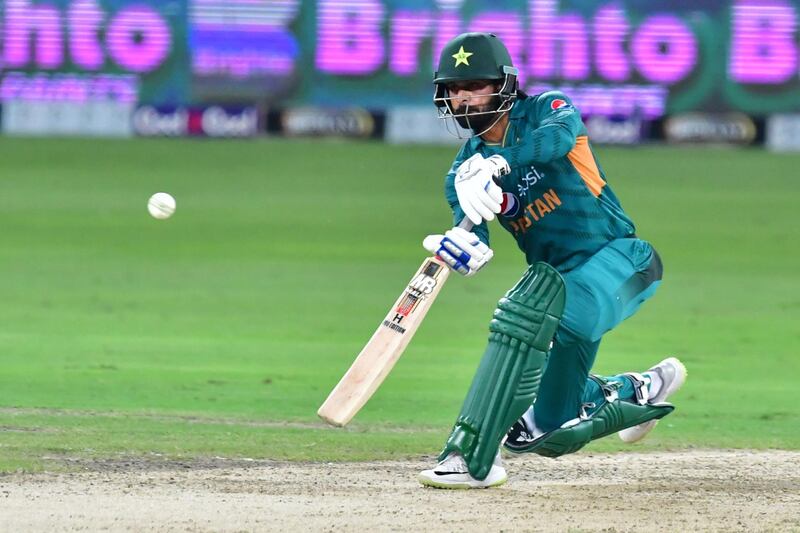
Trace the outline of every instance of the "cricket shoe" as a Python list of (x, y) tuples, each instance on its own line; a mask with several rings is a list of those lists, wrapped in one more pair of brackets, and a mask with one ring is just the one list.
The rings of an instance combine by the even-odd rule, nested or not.
[[(675, 357), (671, 357), (662, 361), (642, 374), (651, 378), (651, 387), (656, 390), (650, 390), (650, 396), (647, 402), (653, 404), (664, 402), (684, 384), (687, 376), (687, 371), (683, 363)], [(626, 443), (634, 443), (644, 438), (657, 424), (659, 420), (652, 420), (618, 431), (619, 438)]]
[(536, 426), (534, 416), (533, 407), (530, 407), (508, 431), (503, 446), (512, 453), (522, 453), (530, 450), (531, 444), (538, 438), (545, 434)]
[(507, 474), (502, 464), (499, 451), (485, 480), (474, 479), (469, 472), (466, 462), (461, 454), (452, 452), (434, 468), (430, 470), (424, 470), (419, 474), (418, 479), (422, 485), (444, 489), (462, 489), (495, 487), (504, 484), (507, 480)]

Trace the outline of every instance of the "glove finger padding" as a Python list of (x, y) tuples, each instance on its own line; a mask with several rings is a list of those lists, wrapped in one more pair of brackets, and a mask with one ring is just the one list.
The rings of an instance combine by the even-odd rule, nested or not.
[(452, 254), (445, 246), (445, 242), (450, 243), (445, 238), (445, 236), (440, 234), (434, 234), (426, 237), (423, 242), (423, 247), (431, 253), (439, 257), (454, 270), (463, 275), (469, 275), (469, 268), (464, 264), (459, 262), (458, 258), (462, 256), (460, 250)]
[(459, 204), (466, 217), (475, 225), (479, 225), (483, 221), (483, 217), (481, 215), (472, 205), (466, 198), (464, 194), (459, 192), (459, 190), (457, 187), (457, 192), (459, 199)]
[[(446, 237), (459, 248), (471, 256), (471, 262), (475, 264), (485, 264), (493, 255), (493, 251), (484, 243), (479, 239), (475, 233), (469, 232), (459, 226), (445, 232)], [(471, 268), (474, 265), (470, 264)]]
[(436, 254), (441, 245), (441, 242), (445, 235), (437, 234), (431, 234), (426, 237), (423, 241), (423, 247), (432, 254)]
[(473, 205), (479, 204), (484, 208), (488, 210), (489, 218), (485, 217), (488, 220), (493, 220), (494, 214), (500, 212), (502, 200), (502, 191), (495, 183), (490, 173), (483, 171), (472, 180), (475, 184), (475, 192)]
[(502, 191), (493, 181), (490, 174), (486, 171), (481, 171), (467, 181), (456, 183), (456, 191), (460, 206), (473, 223), (478, 224), (484, 220), (490, 221), (494, 219), (494, 214), (500, 212), (502, 200)]
[(497, 185), (493, 178), (489, 180), (488, 184), (484, 186), (484, 190), (491, 201), (491, 206), (493, 213), (499, 213), (501, 209), (501, 206), (503, 198), (503, 192), (501, 188)]
[(491, 216), (491, 211), (483, 208), (476, 198), (478, 186), (475, 179), (471, 179), (463, 182), (456, 182), (456, 191), (459, 204), (467, 217), (476, 225), (480, 224), (487, 216)]
[(443, 242), (443, 247), (438, 250), (437, 255), (454, 270), (460, 274), (468, 277), (474, 274), (467, 266), (458, 259), (460, 255), (457, 251), (455, 256), (447, 249)]
[(460, 165), (457, 169), (454, 184), (459, 203), (466, 216), (476, 225), (485, 220), (494, 220), (494, 214), (500, 212), (502, 201), (502, 190), (494, 181), (494, 176), (506, 174), (508, 166), (505, 160), (487, 160), (480, 154), (475, 154)]
[(486, 264), (493, 256), (493, 252), (487, 245), (480, 241), (476, 235), (461, 228), (457, 227), (447, 231), (445, 235), (430, 235), (424, 239), (423, 245), (428, 251), (437, 255), (454, 270), (465, 276), (471, 276)]
[(452, 254), (460, 254), (459, 258), (460, 262), (466, 265), (470, 271), (464, 275), (472, 275), (483, 267), (493, 256), (493, 252), (486, 244), (479, 240), (476, 234), (467, 231), (461, 228), (457, 227), (446, 232), (443, 246)]
[[(497, 205), (502, 206), (503, 204), (503, 191), (497, 183), (492, 179), (492, 183), (489, 187), (489, 190), (487, 191), (494, 201), (497, 202)], [(501, 209), (499, 206), (497, 209), (497, 213), (499, 213)]]

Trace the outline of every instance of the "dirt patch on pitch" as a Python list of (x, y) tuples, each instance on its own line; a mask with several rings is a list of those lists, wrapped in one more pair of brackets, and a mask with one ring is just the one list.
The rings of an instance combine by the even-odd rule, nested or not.
[(577, 454), (553, 460), (529, 456), (508, 459), (509, 483), (502, 488), (477, 491), (444, 491), (421, 488), (414, 479), (418, 470), (429, 466), (429, 460), (346, 464), (310, 464), (213, 460), (178, 464), (143, 458), (84, 464), (88, 471), (75, 474), (14, 474), (0, 477), (0, 530), (192, 530), (227, 531), (260, 530), (538, 531), (800, 531), (800, 452), (693, 451), (649, 454)]

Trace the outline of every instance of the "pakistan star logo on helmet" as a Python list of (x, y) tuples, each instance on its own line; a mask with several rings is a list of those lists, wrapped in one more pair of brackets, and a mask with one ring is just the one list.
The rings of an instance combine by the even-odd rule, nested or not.
[(470, 52), (466, 52), (462, 45), (456, 54), (451, 55), (455, 60), (455, 68), (462, 64), (469, 66), (468, 58), (474, 54)]
[[(435, 86), (434, 101), (439, 114), (439, 118), (448, 119), (448, 129), (458, 137), (463, 138), (458, 127), (450, 128), (449, 125), (455, 123), (463, 129), (472, 130), (472, 135), (481, 135), (493, 127), (512, 106), (517, 97), (517, 69), (513, 67), (509, 52), (503, 44), (494, 34), (473, 32), (461, 34), (446, 44), (441, 53), (438, 67), (433, 80)], [(488, 105), (472, 105), (468, 102), (457, 108), (453, 105), (448, 88), (450, 84), (472, 81), (485, 81), (495, 86), (493, 93), (481, 95), (492, 97)]]

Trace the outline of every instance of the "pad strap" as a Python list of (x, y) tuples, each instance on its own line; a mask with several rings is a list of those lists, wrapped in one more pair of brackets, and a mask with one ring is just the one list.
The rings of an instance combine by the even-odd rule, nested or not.
[(634, 372), (629, 372), (622, 375), (626, 376), (632, 382), (636, 399), (636, 401), (639, 405), (643, 405), (647, 404), (650, 398), (649, 389), (649, 383), (642, 374)]

